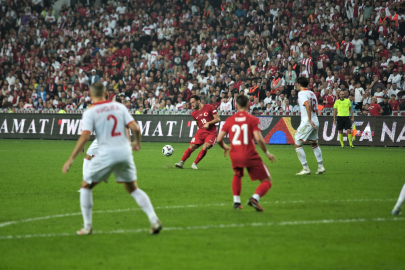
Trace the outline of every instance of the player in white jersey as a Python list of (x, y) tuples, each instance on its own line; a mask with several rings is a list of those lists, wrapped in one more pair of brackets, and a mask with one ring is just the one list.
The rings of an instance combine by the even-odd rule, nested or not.
[(318, 169), (316, 174), (321, 174), (326, 171), (323, 165), (322, 153), (318, 144), (318, 133), (319, 123), (317, 115), (318, 109), (318, 104), (317, 99), (314, 93), (306, 88), (309, 86), (309, 80), (305, 77), (299, 77), (296, 82), (296, 86), (298, 91), (298, 101), (301, 114), (301, 121), (300, 125), (297, 130), (295, 136), (295, 149), (297, 153), (298, 157), (300, 161), (303, 166), (303, 170), (295, 175), (307, 175), (312, 174), (310, 170), (307, 163), (305, 151), (303, 150), (302, 146), (305, 142), (309, 142), (311, 145), (318, 163)]
[[(82, 133), (70, 157), (63, 167), (63, 173), (67, 173), (74, 160), (84, 147), (92, 132), (96, 131), (99, 148), (97, 154), (92, 159), (84, 173), (83, 180), (81, 184), (80, 202), (84, 223), (84, 227), (76, 233), (80, 235), (87, 235), (93, 233), (92, 222), (92, 208), (93, 204), (92, 195), (92, 189), (103, 180), (108, 180), (109, 176), (113, 173), (118, 183), (123, 183), (126, 189), (142, 209), (147, 215), (151, 224), (151, 234), (157, 234), (162, 229), (162, 225), (155, 212), (148, 195), (137, 186), (137, 181), (136, 170), (132, 154), (132, 150), (136, 151), (140, 150), (141, 135), (139, 127), (129, 113), (126, 107), (120, 103), (107, 101), (105, 99), (105, 87), (102, 83), (98, 82), (92, 85), (90, 89), (94, 103), (92, 107), (83, 113), (82, 122)], [(126, 126), (132, 130), (134, 139), (132, 146), (128, 141), (126, 134)]]

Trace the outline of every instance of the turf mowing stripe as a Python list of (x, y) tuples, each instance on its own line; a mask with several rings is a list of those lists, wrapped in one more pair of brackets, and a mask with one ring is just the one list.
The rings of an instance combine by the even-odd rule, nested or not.
[[(195, 230), (218, 229), (226, 228), (247, 227), (277, 226), (301, 225), (318, 224), (352, 223), (369, 222), (376, 222), (399, 221), (405, 221), (405, 217), (401, 217), (397, 218), (388, 218), (358, 219), (341, 219), (333, 220), (335, 219), (323, 220), (295, 221), (274, 222), (264, 223), (233, 224), (208, 225), (202, 226), (174, 227), (164, 227), (163, 231), (180, 231)], [(76, 235), (73, 233), (53, 233), (49, 234), (39, 234), (17, 235), (0, 236), (0, 240), (16, 239), (37, 238), (45, 238), (65, 236), (71, 236)], [(94, 231), (94, 234), (117, 234), (132, 233), (149, 232), (149, 229), (137, 229), (135, 230), (124, 230), (102, 231)]]
[[(307, 203), (331, 203), (354, 202), (372, 202), (383, 201), (381, 202), (395, 201), (395, 199), (350, 199), (346, 200), (330, 200), (308, 201), (304, 201), (300, 200), (294, 201), (275, 201), (261, 202), (261, 204), (284, 204)], [(56, 215), (52, 215), (40, 217), (30, 218), (21, 220), (11, 221), (0, 223), (0, 228), (10, 225), (29, 222), (54, 218), (60, 218), (64, 217), (81, 215), (81, 212), (75, 212), (77, 213), (60, 214)], [(171, 209), (184, 208), (207, 207), (228, 206), (232, 204), (226, 203), (219, 204), (192, 205), (165, 206), (160, 206), (154, 208), (156, 209)], [(125, 209), (101, 210), (91, 212), (94, 213), (111, 213), (133, 211), (137, 211), (142, 210), (139, 208), (129, 208)]]

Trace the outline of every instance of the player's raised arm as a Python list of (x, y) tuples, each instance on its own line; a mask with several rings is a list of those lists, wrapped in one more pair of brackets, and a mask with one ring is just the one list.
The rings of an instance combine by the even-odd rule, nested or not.
[(276, 162), (276, 160), (275, 156), (270, 153), (267, 149), (266, 145), (262, 136), (261, 131), (257, 130), (256, 129), (253, 133), (255, 139), (259, 146), (266, 155), (270, 160), (273, 164), (273, 161)]
[(222, 149), (224, 149), (224, 155), (225, 157), (227, 153), (230, 149), (230, 147), (225, 144), (224, 139), (224, 138), (227, 134), (227, 132), (222, 130), (219, 134), (217, 138), (217, 142)]

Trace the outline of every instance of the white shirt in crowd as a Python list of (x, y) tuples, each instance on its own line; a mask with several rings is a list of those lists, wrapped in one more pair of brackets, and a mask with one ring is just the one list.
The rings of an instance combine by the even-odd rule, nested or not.
[(355, 88), (355, 102), (357, 103), (362, 101), (362, 96), (363, 96), (365, 92), (363, 88), (361, 87), (359, 88)]
[(393, 74), (391, 74), (388, 79), (388, 82), (392, 84), (395, 83), (398, 85), (396, 86), (400, 85), (401, 79), (401, 77), (398, 73), (396, 76)]
[(227, 101), (228, 102), (222, 102), (220, 106), (220, 110), (225, 111), (230, 111), (232, 110), (232, 106), (231, 102)]
[(358, 40), (352, 40), (351, 43), (353, 44), (354, 48), (354, 53), (357, 54), (361, 54), (362, 50), (362, 47), (364, 43), (363, 42), (361, 39), (356, 39)]
[(377, 92), (374, 94), (375, 95), (373, 96), (377, 98), (377, 103), (379, 103), (383, 101), (383, 97), (384, 93), (382, 92)]

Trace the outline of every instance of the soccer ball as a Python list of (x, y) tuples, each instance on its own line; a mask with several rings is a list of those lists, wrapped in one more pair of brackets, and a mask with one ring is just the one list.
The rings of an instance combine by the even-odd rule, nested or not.
[(170, 145), (165, 145), (162, 150), (163, 155), (167, 156), (171, 156), (173, 154), (174, 150), (172, 146)]

